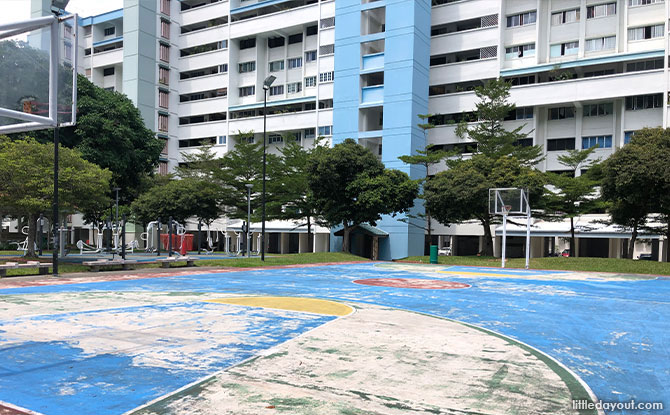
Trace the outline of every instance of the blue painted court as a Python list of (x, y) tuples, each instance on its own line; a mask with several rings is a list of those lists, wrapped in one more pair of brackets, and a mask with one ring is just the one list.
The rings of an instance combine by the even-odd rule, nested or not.
[[(666, 279), (634, 279), (602, 278), (557, 271), (534, 271), (468, 267), (395, 267), (389, 264), (353, 264), (347, 265), (260, 270), (115, 281), (5, 289), (0, 290), (0, 302), (11, 302), (41, 294), (114, 293), (121, 295), (156, 293), (179, 293), (210, 298), (225, 294), (315, 297), (387, 306), (463, 321), (504, 334), (534, 347), (558, 360), (582, 378), (600, 399), (607, 401), (663, 401), (670, 407), (670, 337), (667, 320), (670, 313), (670, 282)], [(232, 366), (253, 355), (328, 321), (333, 318), (303, 313), (251, 308), (242, 310), (220, 304), (183, 301), (177, 296), (160, 304), (97, 309), (93, 306), (87, 311), (14, 317), (4, 314), (0, 321), (0, 400), (48, 414), (86, 413), (105, 414), (122, 413), (224, 368)], [(129, 345), (125, 356), (121, 346), (89, 359), (86, 346), (77, 344), (77, 335), (88, 330), (102, 330), (107, 321), (116, 320), (146, 327), (147, 337), (136, 341), (159, 350), (149, 357), (164, 360), (159, 369), (133, 364), (133, 359), (148, 358), (146, 353), (136, 354), (137, 345)], [(472, 288), (451, 290), (419, 289), (358, 285), (351, 281), (368, 278), (409, 278), (445, 280), (470, 284)], [(62, 321), (74, 324), (80, 331), (63, 335), (61, 341), (18, 341), (10, 335), (28, 324), (57, 329)], [(179, 333), (180, 320), (202, 320), (202, 338), (192, 338), (194, 348), (174, 351), (169, 343), (161, 345), (161, 332)], [(233, 321), (244, 312), (244, 321), (254, 321), (258, 324), (236, 327), (234, 338), (207, 323), (215, 315)], [(69, 395), (66, 384), (76, 390), (77, 382), (93, 374), (98, 377), (97, 386)], [(96, 313), (97, 325), (85, 326)], [(108, 336), (121, 329), (111, 324)], [(108, 370), (124, 366), (128, 371)], [(164, 317), (175, 323), (166, 325)]]

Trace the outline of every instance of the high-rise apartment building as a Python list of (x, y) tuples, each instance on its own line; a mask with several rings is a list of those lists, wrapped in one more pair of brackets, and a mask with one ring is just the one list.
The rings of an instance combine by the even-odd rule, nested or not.
[[(372, 150), (389, 167), (401, 169), (416, 179), (426, 174), (422, 169), (405, 165), (396, 158), (432, 144), (445, 149), (459, 149), (467, 154), (476, 144), (458, 139), (454, 130), (460, 121), (474, 122), (475, 87), (499, 76), (512, 82), (511, 99), (518, 106), (507, 122), (509, 129), (524, 125), (529, 137), (519, 145), (542, 145), (546, 156), (539, 168), (550, 171), (564, 170), (556, 158), (567, 150), (598, 145), (595, 156), (605, 158), (627, 143), (636, 130), (646, 126), (668, 126), (668, 3), (659, 0), (177, 0), (125, 0), (123, 9), (80, 19), (80, 71), (100, 86), (125, 93), (138, 105), (148, 127), (166, 142), (160, 171), (169, 172), (205, 141), (220, 155), (234, 148), (240, 134), (253, 131), (255, 140), (262, 140), (264, 81), (270, 74), (277, 78), (267, 92), (267, 128), (270, 151), (274, 152), (289, 138), (309, 146), (318, 135), (336, 143), (350, 137)], [(382, 260), (424, 253), (423, 223), (387, 217), (378, 224)], [(481, 230), (476, 226), (446, 227), (435, 223), (440, 245), (463, 237), (462, 245), (481, 246)], [(420, 114), (432, 114), (436, 127), (425, 134), (418, 126)], [(44, 0), (33, 0), (33, 14), (48, 10)], [(616, 257), (621, 245), (609, 241), (608, 255)], [(539, 238), (533, 254), (541, 255), (548, 243)], [(338, 238), (331, 237), (331, 250), (339, 247)], [(357, 243), (363, 252), (366, 244), (362, 235)], [(430, 175), (445, 167), (439, 165)]]

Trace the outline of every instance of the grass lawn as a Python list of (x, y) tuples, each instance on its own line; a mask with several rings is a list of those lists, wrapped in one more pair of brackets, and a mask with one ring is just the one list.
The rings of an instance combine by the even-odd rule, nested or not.
[[(665, 275), (670, 275), (670, 263), (664, 262), (631, 260), (627, 259), (546, 257), (547, 258), (530, 258), (530, 268), (537, 269), (604, 272), (619, 273)], [(438, 256), (438, 264), (453, 265), (462, 265), (496, 267), (502, 266), (500, 258), (470, 256)], [(525, 268), (525, 258), (513, 258), (506, 261), (506, 267), (513, 268)], [(429, 263), (429, 256), (405, 257), (406, 261)]]
[(369, 261), (369, 259), (349, 254), (338, 252), (321, 252), (317, 253), (288, 254), (282, 255), (273, 254), (266, 255), (264, 262), (257, 258), (239, 258), (220, 260), (201, 260), (196, 262), (197, 265), (202, 266), (239, 267), (256, 267), (269, 266), (286, 265), (337, 262), (362, 261)]

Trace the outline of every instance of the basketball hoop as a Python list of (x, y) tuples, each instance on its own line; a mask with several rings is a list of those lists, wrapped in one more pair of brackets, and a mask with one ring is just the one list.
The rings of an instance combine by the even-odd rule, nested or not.
[(510, 214), (509, 213), (512, 209), (512, 205), (504, 205), (504, 214), (506, 215)]
[(507, 223), (508, 215), (521, 216), (526, 216), (527, 220), (526, 233), (526, 270), (529, 266), (530, 252), (530, 229), (531, 215), (527, 189), (517, 188), (493, 188), (489, 190), (489, 213), (492, 215), (502, 215), (502, 237), (501, 250), (502, 268), (505, 268), (506, 258), (506, 249)]

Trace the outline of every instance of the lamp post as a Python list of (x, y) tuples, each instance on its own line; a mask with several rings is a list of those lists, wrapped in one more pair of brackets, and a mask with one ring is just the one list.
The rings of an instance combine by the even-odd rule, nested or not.
[(266, 128), (267, 106), (267, 93), (271, 85), (276, 80), (275, 76), (270, 75), (263, 81), (264, 99), (264, 111), (263, 142), (263, 157), (262, 180), (262, 219), (261, 242), (261, 260), (264, 261), (265, 257), (265, 227), (266, 213), (265, 209), (266, 199)]
[(245, 185), (246, 187), (248, 192), (247, 196), (248, 204), (247, 230), (247, 255), (248, 259), (250, 257), (251, 247), (251, 240), (250, 221), (251, 207), (250, 198), (251, 190), (253, 185), (251, 184), (247, 184)]

